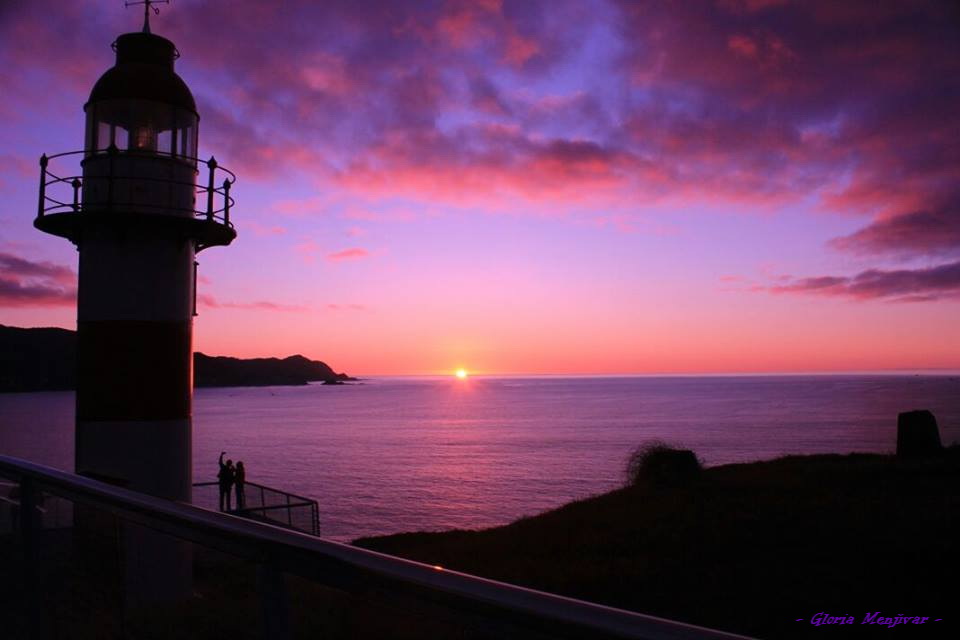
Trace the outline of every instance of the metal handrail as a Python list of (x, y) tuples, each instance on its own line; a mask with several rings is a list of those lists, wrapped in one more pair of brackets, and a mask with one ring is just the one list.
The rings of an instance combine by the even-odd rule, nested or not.
[(312, 502), (292, 502), (288, 504), (285, 504), (253, 506), (248, 507), (246, 506), (233, 510), (239, 512), (249, 511), (252, 512), (269, 511), (294, 508), (299, 507), (311, 507), (315, 504)]
[[(531, 628), (563, 637), (587, 635), (592, 638), (631, 638), (641, 640), (741, 640), (745, 637), (539, 591), (423, 564), (261, 523), (157, 498), (0, 454), (0, 475), (21, 482), (21, 500), (24, 510), (34, 504), (38, 491), (46, 492), (117, 515), (126, 520), (195, 543), (255, 561), (269, 572), (287, 572), (335, 587), (377, 588), (380, 592), (399, 601), (415, 596), (421, 602), (455, 610), (471, 619), (477, 618), (504, 629)], [(26, 548), (33, 545), (30, 516), (20, 518)], [(261, 598), (276, 600), (278, 593), (262, 593)], [(282, 580), (267, 581), (282, 591)]]
[[(206, 209), (190, 209), (194, 217), (201, 217), (233, 228), (230, 218), (230, 210), (235, 204), (235, 200), (229, 193), (237, 178), (233, 172), (219, 165), (214, 156), (205, 161), (195, 157), (159, 151), (121, 150), (112, 146), (106, 149), (69, 151), (50, 155), (42, 155), (39, 162), (41, 171), (37, 216), (41, 217), (51, 213), (82, 213), (84, 208), (79, 196), (84, 176), (80, 175), (59, 176), (48, 168), (50, 160), (81, 154), (85, 155), (80, 165), (87, 159), (105, 155), (109, 157), (134, 156), (145, 158), (163, 158), (185, 162), (192, 165), (205, 164), (209, 172), (206, 184), (146, 176), (118, 175), (111, 174), (104, 176), (97, 176), (93, 179), (109, 181), (111, 188), (114, 181), (134, 181), (194, 187), (196, 194), (206, 194)], [(47, 189), (59, 184), (68, 184), (73, 190), (71, 204), (47, 195)], [(139, 208), (168, 209), (166, 206), (140, 202), (113, 202), (111, 196), (105, 206), (117, 208), (128, 206)], [(217, 171), (223, 173), (223, 179), (217, 187)], [(102, 210), (104, 204), (97, 203), (88, 208)], [(222, 204), (218, 208), (214, 203), (218, 198)]]
[[(223, 512), (244, 517), (251, 516), (261, 516), (269, 518), (276, 525), (279, 521), (270, 515), (276, 512), (286, 510), (288, 518), (287, 524), (296, 530), (320, 537), (319, 506), (316, 500), (250, 481), (243, 482), (245, 490), (253, 490), (246, 494), (255, 497), (259, 488), (260, 499), (259, 506), (255, 506), (248, 503), (234, 509), (229, 509)], [(290, 520), (292, 511), (309, 508), (309, 527), (301, 526), (300, 520), (295, 526)], [(219, 487), (219, 481), (193, 483), (193, 488), (214, 487)], [(283, 497), (284, 502), (268, 502), (265, 496), (267, 492)], [(203, 501), (197, 501), (195, 496), (192, 504), (204, 506)]]
[[(251, 481), (245, 480), (243, 485), (272, 491), (276, 493), (287, 495), (303, 502), (314, 503), (317, 501), (316, 500), (300, 495)], [(219, 486), (219, 481), (209, 481), (207, 482), (197, 482), (192, 484), (193, 487)]]

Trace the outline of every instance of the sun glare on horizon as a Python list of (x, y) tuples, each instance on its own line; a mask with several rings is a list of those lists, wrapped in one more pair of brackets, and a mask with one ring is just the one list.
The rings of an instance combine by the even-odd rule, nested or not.
[(463, 369), (464, 368), (460, 368), (455, 371), (455, 375), (458, 379), (463, 380), (467, 378), (468, 374), (467, 370)]

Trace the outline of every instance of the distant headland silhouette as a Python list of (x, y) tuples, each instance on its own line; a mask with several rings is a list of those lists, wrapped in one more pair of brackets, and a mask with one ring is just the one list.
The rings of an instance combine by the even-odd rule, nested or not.
[[(23, 328), (0, 325), (0, 392), (17, 392), (76, 389), (76, 331), (58, 328)], [(277, 385), (305, 385), (311, 382), (334, 384), (357, 380), (344, 373), (337, 373), (326, 363), (295, 355), (284, 358), (266, 358), (244, 359), (219, 356), (215, 357), (196, 352), (194, 356), (194, 387), (272, 386)]]

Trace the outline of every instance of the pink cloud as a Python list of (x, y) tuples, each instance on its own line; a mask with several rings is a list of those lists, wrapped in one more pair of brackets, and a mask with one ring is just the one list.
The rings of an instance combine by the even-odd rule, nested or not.
[(356, 90), (355, 80), (350, 75), (347, 62), (342, 56), (320, 51), (313, 54), (306, 60), (301, 68), (303, 79), (309, 89), (323, 93), (333, 94), (339, 96), (347, 96)]
[(370, 152), (366, 160), (352, 164), (336, 177), (336, 185), (359, 195), (402, 195), (432, 202), (497, 207), (499, 198), (504, 207), (510, 207), (516, 197), (545, 204), (582, 202), (609, 203), (621, 200), (625, 189), (640, 189), (650, 199), (666, 193), (674, 179), (655, 163), (638, 157), (627, 150), (586, 140), (536, 139), (503, 127), (477, 127), (462, 131), (457, 139), (434, 132), (396, 131)]
[(363, 228), (354, 226), (349, 228), (345, 230), (345, 234), (349, 237), (356, 238), (365, 236), (368, 233)]
[(328, 254), (326, 259), (333, 261), (339, 261), (359, 259), (367, 258), (372, 254), (364, 248), (354, 247)]
[(242, 230), (248, 230), (258, 237), (265, 237), (285, 234), (287, 231), (285, 227), (278, 225), (264, 225), (254, 220), (238, 221), (237, 226)]
[(505, 61), (515, 66), (524, 64), (532, 58), (540, 53), (540, 47), (537, 41), (531, 38), (525, 37), (517, 33), (510, 33), (506, 41), (503, 57)]
[(483, 6), (472, 7), (466, 2), (439, 18), (436, 24), (436, 30), (442, 40), (455, 49), (460, 49), (481, 43), (485, 38), (493, 35), (489, 27), (484, 21), (482, 14)]
[(744, 35), (732, 35), (728, 37), (727, 44), (728, 48), (734, 53), (747, 58), (755, 58), (758, 53), (758, 47), (754, 40)]
[(234, 309), (264, 311), (295, 312), (301, 312), (308, 311), (309, 307), (302, 305), (290, 305), (267, 301), (239, 302), (220, 301), (213, 296), (206, 294), (201, 294), (197, 296), (198, 304), (209, 309)]

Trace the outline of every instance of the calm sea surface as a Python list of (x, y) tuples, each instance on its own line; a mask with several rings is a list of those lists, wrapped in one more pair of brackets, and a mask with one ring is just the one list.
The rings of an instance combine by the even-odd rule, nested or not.
[[(506, 523), (621, 484), (625, 460), (631, 450), (648, 439), (658, 439), (692, 448), (708, 465), (764, 459), (786, 454), (832, 452), (889, 452), (895, 448), (897, 412), (927, 407), (936, 413), (945, 444), (960, 440), (960, 376), (772, 376), (768, 377), (471, 378), (467, 381), (433, 378), (379, 378), (348, 386), (326, 386), (204, 389), (196, 391), (194, 413), (194, 481), (214, 480), (219, 450), (245, 462), (248, 479), (318, 499), (323, 535), (342, 540), (402, 531), (484, 527)], [(0, 394), (0, 452), (71, 470), (73, 450), (73, 392)]]

